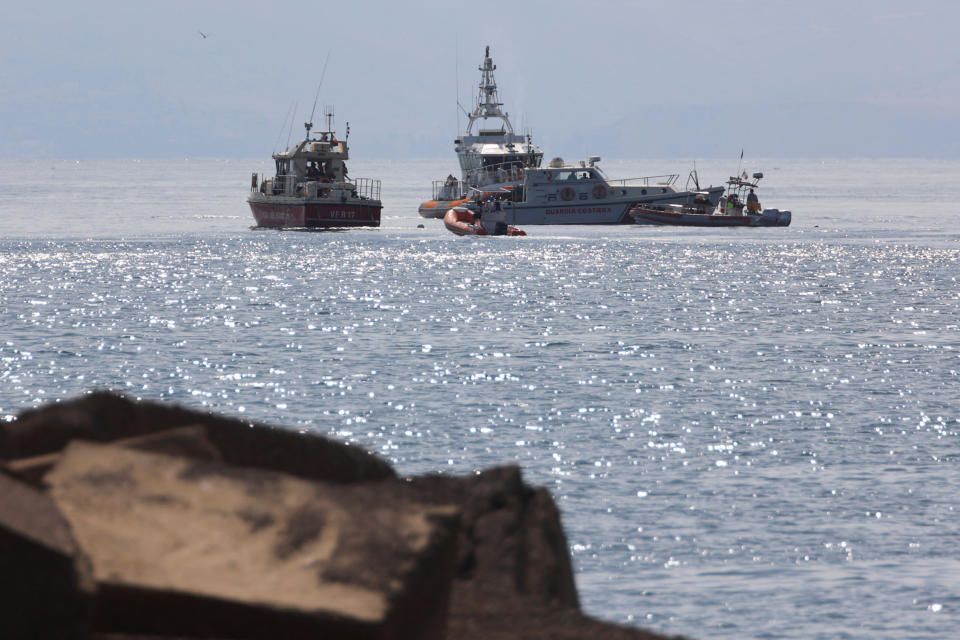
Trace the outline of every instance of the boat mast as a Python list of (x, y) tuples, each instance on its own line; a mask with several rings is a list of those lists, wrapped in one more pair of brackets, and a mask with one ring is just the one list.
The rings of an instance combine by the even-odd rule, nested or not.
[(329, 49), (326, 57), (314, 101), (309, 122), (304, 123), (306, 131), (306, 139), (309, 139), (311, 130), (313, 125), (313, 119), (326, 71), (330, 55)]
[(326, 113), (325, 114), (327, 121), (327, 132), (333, 132), (333, 126), (332, 124), (334, 116), (334, 109), (332, 105), (328, 105), (325, 109)]
[(470, 114), (466, 132), (467, 136), (471, 135), (472, 128), (475, 121), (479, 119), (498, 118), (503, 122), (509, 134), (513, 135), (513, 128), (507, 116), (500, 108), (504, 105), (498, 101), (497, 87), (493, 73), (496, 68), (489, 54), (489, 44), (485, 50), (484, 64), (478, 68), (482, 73), (476, 105), (474, 111)]

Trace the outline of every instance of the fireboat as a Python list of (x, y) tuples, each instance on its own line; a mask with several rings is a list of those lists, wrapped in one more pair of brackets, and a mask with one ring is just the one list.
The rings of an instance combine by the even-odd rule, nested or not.
[(252, 173), (250, 195), (247, 199), (258, 227), (277, 228), (289, 227), (315, 229), (350, 227), (379, 227), (381, 215), (380, 180), (363, 178), (349, 179), (345, 161), (349, 158), (347, 139), (350, 131), (348, 122), (344, 139), (338, 140), (332, 125), (333, 115), (332, 110), (326, 114), (327, 130), (312, 132), (313, 122), (304, 123), (307, 135), (295, 147), (272, 155), (276, 166), (275, 177), (264, 179), (256, 173)]

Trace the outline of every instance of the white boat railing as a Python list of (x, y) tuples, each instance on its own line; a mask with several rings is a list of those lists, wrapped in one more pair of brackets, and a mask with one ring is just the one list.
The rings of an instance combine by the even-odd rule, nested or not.
[(432, 184), (432, 200), (436, 200), (444, 201), (461, 199), (463, 196), (462, 184), (458, 179), (435, 180)]
[(358, 178), (352, 181), (353, 186), (354, 184), (356, 194), (360, 197), (377, 200), (380, 200), (381, 182), (379, 179)]
[(253, 184), (251, 190), (260, 192), (266, 195), (298, 197), (337, 197), (345, 192), (354, 197), (379, 200), (381, 191), (381, 183), (380, 179), (359, 178), (341, 181), (325, 181), (319, 180), (311, 181), (297, 180), (296, 174), (282, 174), (273, 178), (259, 181), (259, 187)]
[(679, 177), (679, 174), (664, 174), (660, 175), (655, 175), (636, 178), (618, 179), (608, 179), (607, 182), (611, 185), (617, 185), (625, 187), (632, 186), (669, 185), (675, 184)]
[(499, 163), (465, 171), (465, 182), (468, 187), (480, 187), (488, 185), (509, 182), (515, 182), (521, 180), (523, 171), (527, 167), (518, 161), (510, 161), (512, 162)]
[(471, 189), (483, 187), (488, 185), (522, 181), (523, 171), (527, 168), (537, 168), (531, 165), (526, 165), (521, 161), (516, 160), (492, 165), (466, 170), (463, 181), (455, 179), (437, 180), (432, 182), (432, 200), (453, 200), (465, 197)]
[(258, 190), (265, 195), (287, 195), (291, 196), (295, 195), (296, 190), (295, 181), (296, 176), (292, 174), (282, 174), (271, 178), (263, 179), (261, 178), (259, 187), (254, 183), (250, 189), (254, 191)]

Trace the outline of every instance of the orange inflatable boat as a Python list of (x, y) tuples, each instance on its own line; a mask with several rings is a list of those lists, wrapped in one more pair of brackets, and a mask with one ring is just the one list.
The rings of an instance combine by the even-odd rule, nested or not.
[(480, 217), (468, 207), (456, 206), (449, 209), (444, 216), (444, 224), (448, 230), (457, 235), (503, 235), (524, 236), (527, 234), (522, 230), (499, 221), (491, 225), (494, 231), (489, 231), (481, 222)]

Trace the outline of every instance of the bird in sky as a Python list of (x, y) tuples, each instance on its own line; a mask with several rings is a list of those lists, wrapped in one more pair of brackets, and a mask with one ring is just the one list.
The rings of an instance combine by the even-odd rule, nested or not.
[(207, 39), (208, 36), (201, 31), (198, 30), (198, 32), (201, 36), (203, 39)]

